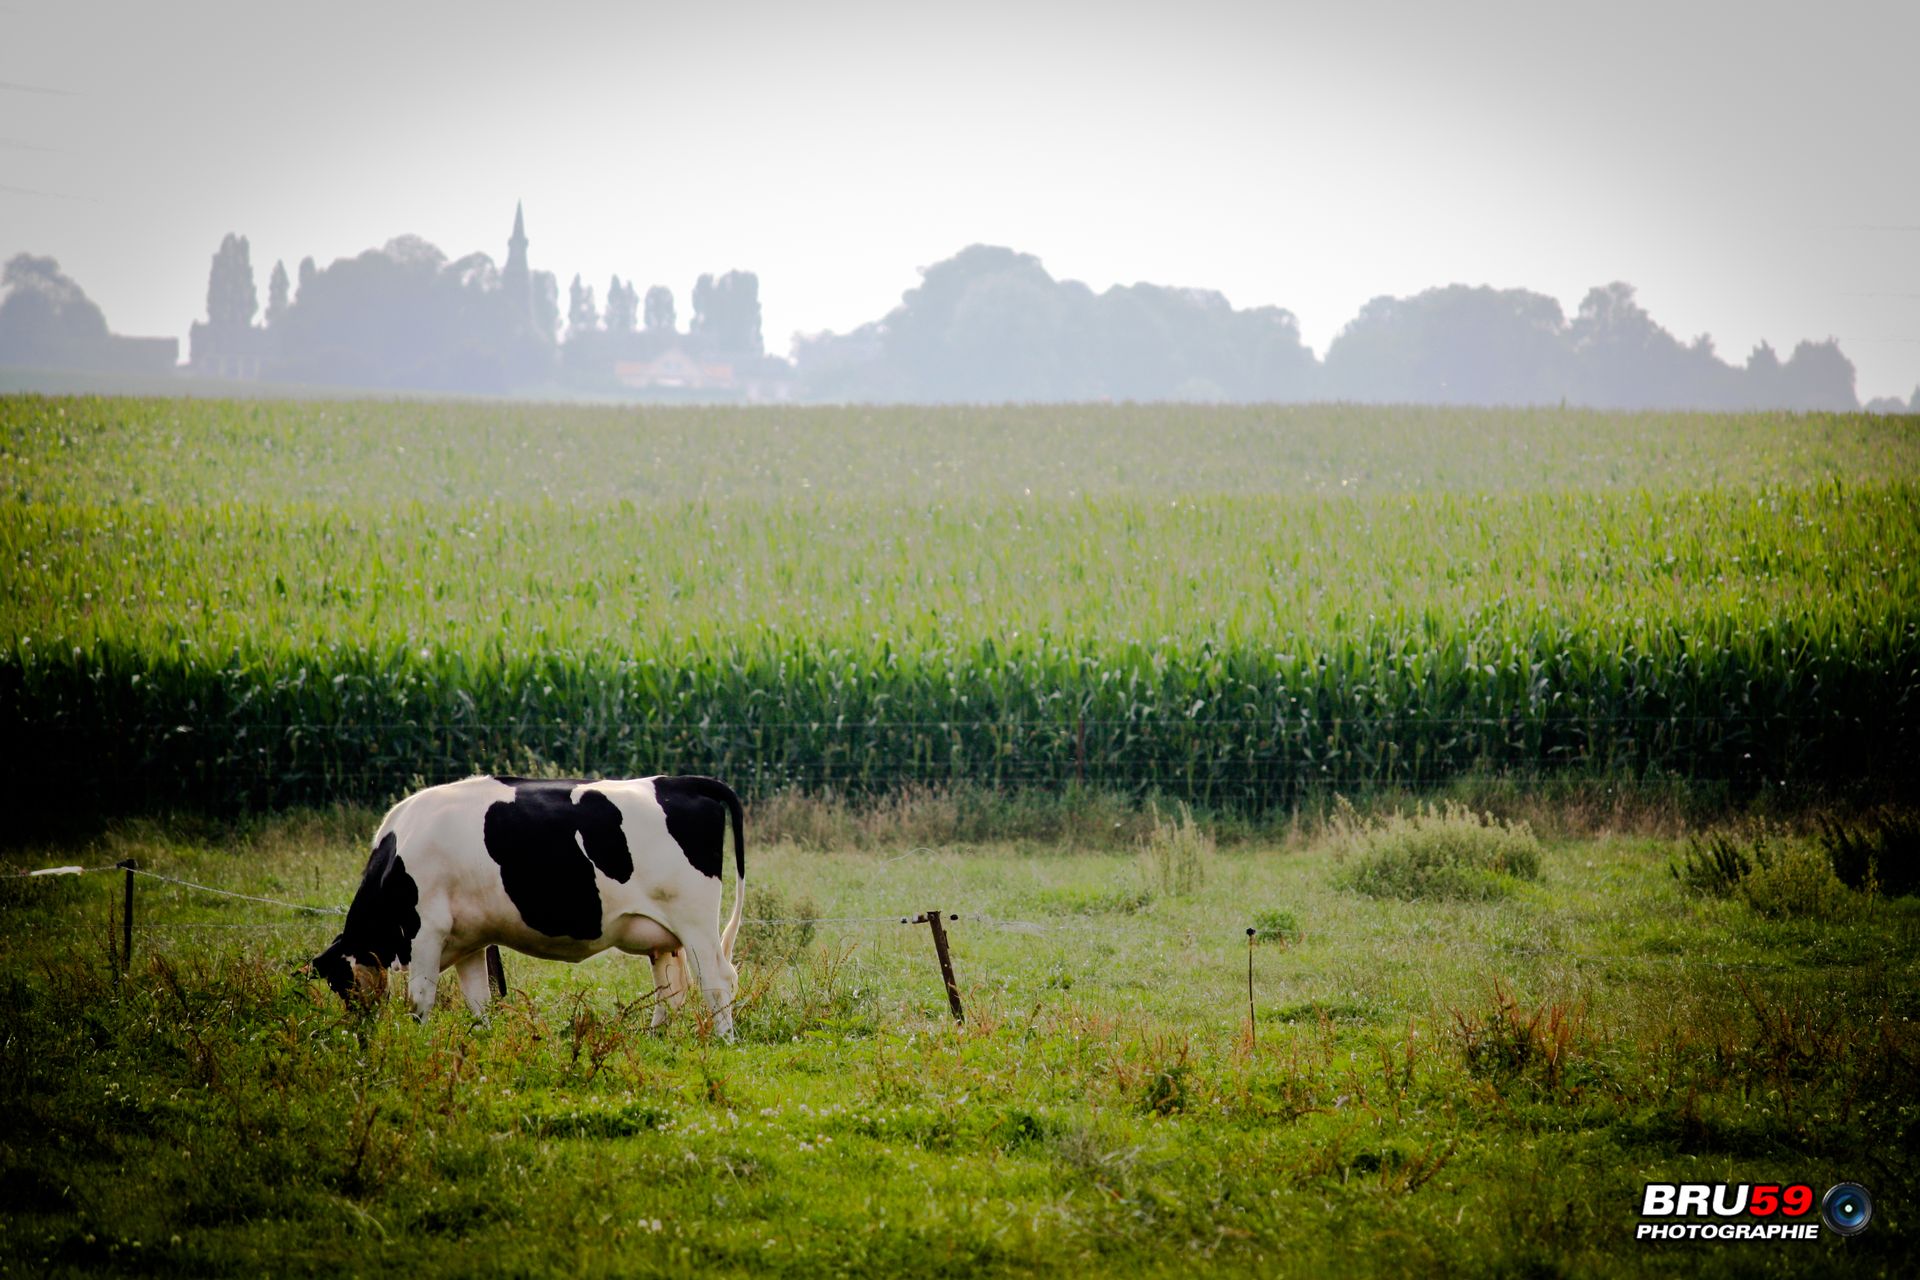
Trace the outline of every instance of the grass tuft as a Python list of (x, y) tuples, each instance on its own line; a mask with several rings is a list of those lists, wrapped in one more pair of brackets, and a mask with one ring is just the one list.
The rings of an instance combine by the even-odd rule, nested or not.
[(1216, 852), (1216, 843), (1213, 837), (1197, 823), (1188, 805), (1177, 801), (1174, 815), (1163, 817), (1157, 801), (1149, 801), (1150, 826), (1141, 841), (1141, 864), (1147, 884), (1156, 893), (1176, 897), (1191, 894), (1203, 886)]
[(1475, 812), (1455, 802), (1417, 807), (1411, 814), (1394, 814), (1362, 819), (1347, 805), (1336, 816), (1331, 827), (1338, 847), (1352, 861), (1338, 873), (1337, 882), (1343, 887), (1369, 896), (1413, 900), (1451, 899), (1480, 900), (1507, 896), (1517, 881), (1538, 878), (1542, 850), (1529, 824), (1510, 822)]

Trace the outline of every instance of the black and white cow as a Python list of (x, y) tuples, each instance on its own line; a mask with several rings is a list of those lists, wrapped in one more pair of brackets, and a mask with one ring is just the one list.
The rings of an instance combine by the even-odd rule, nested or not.
[[(610, 948), (650, 956), (661, 1001), (653, 1014), (656, 1026), (687, 988), (680, 958), (690, 960), (720, 1035), (730, 1036), (736, 971), (730, 960), (744, 905), (743, 807), (734, 792), (716, 778), (689, 776), (589, 782), (480, 776), (419, 791), (399, 802), (383, 819), (342, 933), (311, 964), (343, 997), (353, 992), (355, 964), (378, 970), (405, 966), (412, 1009), (422, 1018), (433, 1008), (439, 973), (454, 966), (467, 1003), (476, 1016), (484, 1013), (489, 994), (484, 949), (496, 943), (540, 958), (579, 961)], [(731, 818), (737, 881), (731, 918), (720, 927), (724, 833)]]

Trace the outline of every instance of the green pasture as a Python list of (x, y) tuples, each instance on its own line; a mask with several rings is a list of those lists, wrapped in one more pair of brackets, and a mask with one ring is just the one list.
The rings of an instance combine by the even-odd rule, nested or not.
[[(1669, 870), (1679, 844), (1636, 834), (1546, 839), (1536, 878), (1492, 899), (1408, 901), (1339, 889), (1352, 858), (1330, 836), (1277, 833), (1195, 853), (1192, 873), (1176, 884), (1147, 835), (1055, 844), (754, 843), (795, 813), (749, 817), (750, 917), (876, 917), (747, 928), (739, 1043), (710, 1042), (690, 1016), (649, 1034), (646, 965), (616, 956), (571, 966), (506, 955), (512, 995), (476, 1026), (446, 979), (435, 1016), (418, 1026), (394, 1003), (356, 1015), (292, 968), (329, 938), (328, 922), (143, 879), (130, 974), (113, 976), (119, 875), (0, 882), (0, 1113), (1, 1265), (18, 1274), (932, 1274), (1097, 1273), (1619, 1275), (1912, 1274), (1919, 1043), (1914, 901), (1810, 895), (1782, 913), (1685, 893)], [(9, 867), (133, 858), (161, 873), (297, 903), (337, 905), (349, 896), (376, 813), (347, 811), (222, 826), (176, 821), (118, 823), (90, 845), (15, 849)], [(1861, 1180), (1880, 1198), (1875, 1225), (1855, 1241), (1647, 1246), (1631, 1239), (1645, 1180)], [(968, 1021), (950, 1022), (927, 931), (894, 917), (945, 908)], [(1257, 924), (1254, 1022), (1248, 1030), (1246, 927)]]
[[(132, 956), (119, 953), (120, 873), (0, 880), (0, 1273), (533, 1275), (1014, 1274), (1912, 1275), (1920, 1095), (1915, 899), (1875, 892), (1911, 882), (1910, 802), (1920, 681), (1920, 442), (1911, 419), (1323, 406), (631, 409), (439, 402), (255, 402), (0, 396), (0, 737), (9, 747), (0, 871), (119, 861), (271, 903), (140, 879)], [(451, 994), (423, 1025), (393, 1002), (355, 1013), (297, 971), (339, 922), (274, 903), (338, 909), (351, 896), (381, 804), (422, 783), (498, 769), (599, 775), (712, 771), (747, 793), (750, 904), (737, 1044), (716, 1044), (690, 1014), (651, 1034), (646, 965), (612, 956), (573, 967), (507, 955), (512, 994), (478, 1025)], [(1850, 1180), (1875, 1192), (1879, 1216), (1855, 1241), (1647, 1246), (1631, 1239), (1643, 1182)], [(947, 910), (967, 1021), (950, 1020), (926, 929), (898, 919)], [(1865, 812), (1884, 824), (1836, 862), (1820, 842)]]

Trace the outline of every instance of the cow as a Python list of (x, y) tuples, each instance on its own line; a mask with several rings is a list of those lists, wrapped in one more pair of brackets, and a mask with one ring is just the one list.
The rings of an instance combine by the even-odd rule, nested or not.
[[(470, 1011), (483, 1018), (489, 998), (485, 948), (496, 943), (536, 957), (577, 962), (611, 948), (651, 958), (658, 997), (653, 1023), (659, 1025), (687, 988), (682, 959), (690, 960), (719, 1035), (731, 1039), (736, 971), (730, 959), (745, 906), (742, 802), (726, 784), (706, 776), (673, 776), (597, 781), (478, 776), (414, 792), (392, 807), (377, 829), (368, 861), (339, 936), (310, 963), (313, 971), (349, 1001), (356, 989), (355, 967), (408, 970), (407, 991), (414, 1014), (423, 1020), (434, 1007), (439, 973), (453, 966)], [(730, 919), (720, 924), (725, 827), (731, 818), (737, 885)]]

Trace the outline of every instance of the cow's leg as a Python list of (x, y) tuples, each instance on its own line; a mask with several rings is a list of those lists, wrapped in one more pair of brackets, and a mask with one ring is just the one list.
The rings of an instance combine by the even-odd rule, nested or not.
[(443, 937), (439, 932), (424, 926), (413, 942), (409, 969), (408, 992), (415, 1018), (424, 1021), (431, 1012), (435, 1004), (442, 957)]
[(680, 950), (651, 953), (650, 957), (655, 984), (655, 1003), (650, 1026), (658, 1029), (668, 1021), (672, 1010), (680, 1008), (684, 1002), (687, 991), (684, 955)]
[(714, 1031), (724, 1039), (733, 1040), (733, 1002), (737, 980), (737, 971), (725, 955), (716, 934), (697, 938), (683, 936), (686, 957), (692, 964), (708, 1008), (712, 1015)]
[(486, 951), (483, 947), (460, 958), (455, 964), (461, 991), (473, 1017), (484, 1020), (491, 996), (490, 983), (486, 962)]

